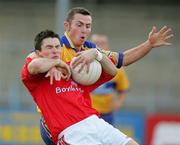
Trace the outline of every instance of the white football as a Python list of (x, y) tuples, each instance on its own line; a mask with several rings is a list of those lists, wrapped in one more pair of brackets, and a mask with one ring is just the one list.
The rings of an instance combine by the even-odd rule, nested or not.
[(89, 72), (87, 74), (87, 69), (86, 65), (80, 73), (78, 72), (82, 64), (81, 63), (73, 69), (71, 63), (72, 65), (72, 62), (77, 58), (75, 57), (71, 60), (70, 65), (71, 71), (72, 73), (72, 77), (74, 81), (82, 85), (90, 85), (94, 83), (98, 80), (101, 75), (102, 71), (102, 67), (101, 65), (97, 60), (93, 60), (90, 64), (89, 68)]

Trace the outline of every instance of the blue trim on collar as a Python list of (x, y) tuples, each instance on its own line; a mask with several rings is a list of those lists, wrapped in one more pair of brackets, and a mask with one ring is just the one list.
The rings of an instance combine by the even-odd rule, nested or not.
[(63, 44), (67, 45), (66, 46), (66, 47), (71, 48), (72, 48), (72, 47), (69, 42), (66, 36), (64, 35), (60, 38), (60, 42), (63, 47)]
[[(67, 38), (64, 34), (60, 39), (60, 42), (63, 47), (63, 44), (67, 46), (65, 47), (71, 48), (72, 48), (72, 47)], [(96, 44), (90, 41), (85, 41), (84, 46), (84, 47), (91, 48), (96, 48)], [(74, 47), (73, 49), (75, 49)]]
[(85, 41), (84, 46), (84, 47), (91, 48), (96, 48), (96, 44), (90, 41)]

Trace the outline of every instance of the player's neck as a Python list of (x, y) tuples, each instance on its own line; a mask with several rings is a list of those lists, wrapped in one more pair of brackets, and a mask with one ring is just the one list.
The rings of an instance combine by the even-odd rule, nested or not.
[(81, 51), (82, 50), (82, 46), (75, 46), (75, 48), (77, 51)]

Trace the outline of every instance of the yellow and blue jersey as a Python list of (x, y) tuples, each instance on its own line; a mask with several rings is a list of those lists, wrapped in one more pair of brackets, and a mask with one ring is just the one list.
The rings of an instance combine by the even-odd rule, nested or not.
[(112, 107), (113, 95), (114, 91), (119, 91), (117, 92), (121, 93), (128, 90), (129, 86), (129, 82), (126, 74), (123, 68), (121, 68), (120, 70), (119, 68), (117, 75), (110, 81), (104, 84), (99, 87), (94, 91), (93, 91), (91, 95), (92, 101), (92, 105), (95, 109), (101, 113), (108, 113), (112, 112)]
[[(69, 63), (72, 59), (72, 58), (76, 56), (77, 50), (71, 40), (66, 32), (65, 32), (63, 36), (60, 38), (61, 48), (60, 55), (61, 59), (67, 63)], [(98, 48), (99, 52), (100, 51), (110, 58), (111, 58), (111, 59), (117, 67), (121, 67), (123, 58), (123, 54), (122, 53), (118, 53), (109, 51), (105, 51)], [(85, 42), (80, 51), (82, 51), (90, 49), (97, 48), (96, 44), (90, 41), (85, 41)], [(41, 110), (37, 109), (38, 112), (41, 112), (39, 111)]]
[[(61, 45), (62, 46), (60, 56), (61, 54), (61, 59), (66, 62), (70, 62), (71, 61), (73, 57), (75, 57), (77, 52), (78, 52), (71, 40), (66, 32), (65, 33), (60, 39)], [(80, 51), (88, 50), (89, 49), (96, 48), (96, 45), (93, 43), (89, 41), (85, 41), (85, 42)]]
[[(60, 40), (62, 48), (61, 49), (61, 59), (66, 62), (70, 62), (72, 58), (76, 56), (77, 50), (71, 40), (66, 32), (65, 33), (61, 38)], [(111, 58), (111, 59), (118, 68), (122, 66), (123, 55), (122, 53), (118, 53), (109, 51), (105, 51), (98, 48), (97, 48), (96, 44), (90, 41), (85, 41), (85, 42), (80, 51), (82, 51), (90, 49), (96, 48), (100, 51), (106, 55), (110, 58)]]

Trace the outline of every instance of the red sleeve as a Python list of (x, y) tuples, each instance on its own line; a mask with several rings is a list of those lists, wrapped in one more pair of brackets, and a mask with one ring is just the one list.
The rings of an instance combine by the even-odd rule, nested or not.
[[(102, 73), (99, 79), (96, 83), (89, 86), (88, 87), (89, 92), (91, 92), (101, 85), (111, 80), (114, 76), (112, 76), (109, 74), (103, 71), (102, 72)], [(113, 62), (111, 63), (115, 64), (114, 60), (110, 57), (107, 57)]]
[(30, 76), (29, 72), (28, 71), (28, 64), (33, 60), (29, 57), (27, 58), (26, 58), (25, 62), (22, 68), (21, 75), (21, 77), (22, 81), (23, 81), (29, 78)]
[(38, 80), (42, 77), (38, 77), (41, 75), (45, 75), (43, 74), (31, 75), (28, 70), (28, 65), (32, 60), (32, 58), (28, 57), (27, 57), (25, 61), (25, 63), (22, 68), (21, 74), (21, 78), (25, 86), (30, 90), (31, 90), (37, 87), (38, 84), (37, 81)]

